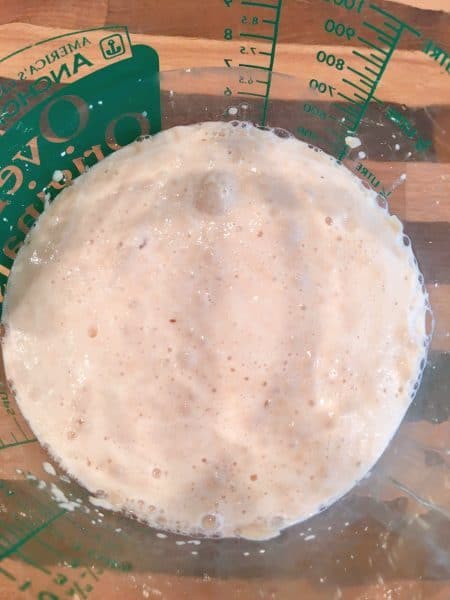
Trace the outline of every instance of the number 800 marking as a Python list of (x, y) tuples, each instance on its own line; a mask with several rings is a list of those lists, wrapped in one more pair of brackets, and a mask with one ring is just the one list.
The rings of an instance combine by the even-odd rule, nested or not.
[(343, 70), (345, 65), (345, 61), (341, 58), (337, 58), (334, 54), (328, 54), (324, 51), (320, 50), (316, 56), (317, 61), (321, 63), (326, 63), (326, 65), (330, 67), (334, 67), (338, 70)]

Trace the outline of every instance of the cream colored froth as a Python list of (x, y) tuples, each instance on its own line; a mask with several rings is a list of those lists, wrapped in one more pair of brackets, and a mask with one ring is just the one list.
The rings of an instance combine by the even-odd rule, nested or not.
[(47, 209), (16, 258), (8, 285), (3, 316), (6, 329), (3, 350), (8, 377), (14, 382), (19, 405), (36, 435), (66, 470), (92, 492), (99, 490), (117, 509), (127, 509), (150, 524), (182, 532), (263, 538), (276, 535), (282, 527), (310, 516), (350, 489), (377, 461), (404, 416), (425, 354), (425, 299), (411, 247), (404, 246), (402, 224), (377, 205), (376, 198), (351, 173), (330, 158), (292, 138), (282, 140), (269, 131), (220, 123), (175, 128), (120, 150), (84, 174)]

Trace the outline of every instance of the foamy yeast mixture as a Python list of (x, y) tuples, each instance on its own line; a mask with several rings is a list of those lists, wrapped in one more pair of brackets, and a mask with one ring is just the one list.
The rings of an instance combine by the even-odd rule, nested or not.
[(331, 158), (294, 139), (280, 139), (273, 132), (221, 123), (208, 123), (170, 129), (150, 139), (130, 145), (98, 164), (62, 193), (40, 219), (15, 262), (8, 284), (3, 317), (7, 332), (3, 345), (7, 374), (14, 384), (19, 404), (39, 440), (47, 446), (57, 461), (92, 492), (98, 492), (116, 508), (126, 509), (150, 524), (181, 532), (264, 538), (275, 536), (283, 527), (308, 517), (344, 494), (370, 469), (386, 447), (410, 403), (426, 351), (425, 315), (427, 304), (411, 247), (404, 245), (401, 223), (378, 205), (374, 194), (363, 187), (359, 180)]

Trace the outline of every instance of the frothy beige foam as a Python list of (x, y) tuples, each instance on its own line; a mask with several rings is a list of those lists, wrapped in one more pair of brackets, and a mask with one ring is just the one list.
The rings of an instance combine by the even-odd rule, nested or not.
[(8, 377), (14, 382), (19, 405), (38, 438), (71, 475), (119, 509), (126, 509), (152, 525), (182, 532), (263, 538), (274, 536), (285, 526), (313, 515), (349, 490), (377, 461), (407, 411), (426, 351), (425, 315), (427, 304), (411, 248), (404, 245), (401, 222), (377, 205), (375, 194), (336, 161), (294, 139), (281, 139), (271, 132), (218, 122), (175, 128), (119, 151), (76, 180), (45, 212), (17, 257), (9, 280), (3, 316), (6, 329), (3, 349)]

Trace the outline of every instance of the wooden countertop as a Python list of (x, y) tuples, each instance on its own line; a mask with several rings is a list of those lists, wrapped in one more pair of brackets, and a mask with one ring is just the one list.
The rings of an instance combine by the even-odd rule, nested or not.
[[(383, 83), (382, 99), (388, 102), (407, 105), (428, 116), (433, 140), (433, 162), (397, 162), (398, 169), (408, 176), (402, 194), (394, 198), (391, 209), (404, 219), (424, 269), (437, 324), (432, 351), (444, 360), (444, 369), (449, 369), (450, 363), (445, 357), (450, 350), (450, 79), (421, 50), (422, 42), (412, 39), (399, 52)], [(2, 0), (0, 15), (0, 58), (20, 48), (67, 31), (119, 24), (127, 25), (134, 42), (146, 43), (158, 49), (162, 70), (202, 66), (222, 66), (224, 53), (223, 17), (216, 7), (223, 4), (222, 0)], [(212, 579), (198, 567), (198, 574), (182, 577), (175, 573), (147, 572), (120, 574), (112, 570), (105, 571), (88, 596), (93, 599), (122, 600), (141, 598), (168, 600), (222, 600), (291, 599), (396, 600), (447, 600), (450, 596), (450, 581), (446, 578), (415, 579), (410, 573), (391, 573), (390, 577), (369, 576), (366, 584), (349, 582), (337, 591), (328, 587), (326, 582), (319, 586), (310, 582), (307, 573), (298, 572), (298, 580), (287, 577), (237, 579), (233, 578)], [(324, 44), (331, 53), (334, 49), (323, 31), (323, 0), (284, 0), (275, 71), (295, 75)], [(419, 24), (426, 37), (442, 42), (448, 41), (450, 30), (450, 0), (380, 0), (378, 4), (388, 7), (408, 22)], [(33, 575), (33, 587), (26, 592), (19, 592), (16, 583), (0, 576), (0, 600), (12, 600), (26, 597), (36, 598), (36, 589), (45, 590), (49, 574), (37, 571)], [(430, 428), (426, 443), (432, 444), (434, 435), (448, 448), (449, 428), (444, 424), (439, 428)], [(15, 78), (20, 66), (19, 60), (0, 66), (0, 78)], [(30, 566), (15, 562), (14, 569), (26, 581)], [(412, 74), (419, 82), (411, 93), (410, 85)], [(350, 53), (354, 46), (339, 47), (339, 53)], [(40, 595), (41, 600), (55, 599), (53, 595)], [(388, 165), (378, 162), (378, 170), (388, 169)], [(70, 576), (67, 567), (60, 567), (60, 571)], [(59, 571), (53, 564), (52, 573)]]

